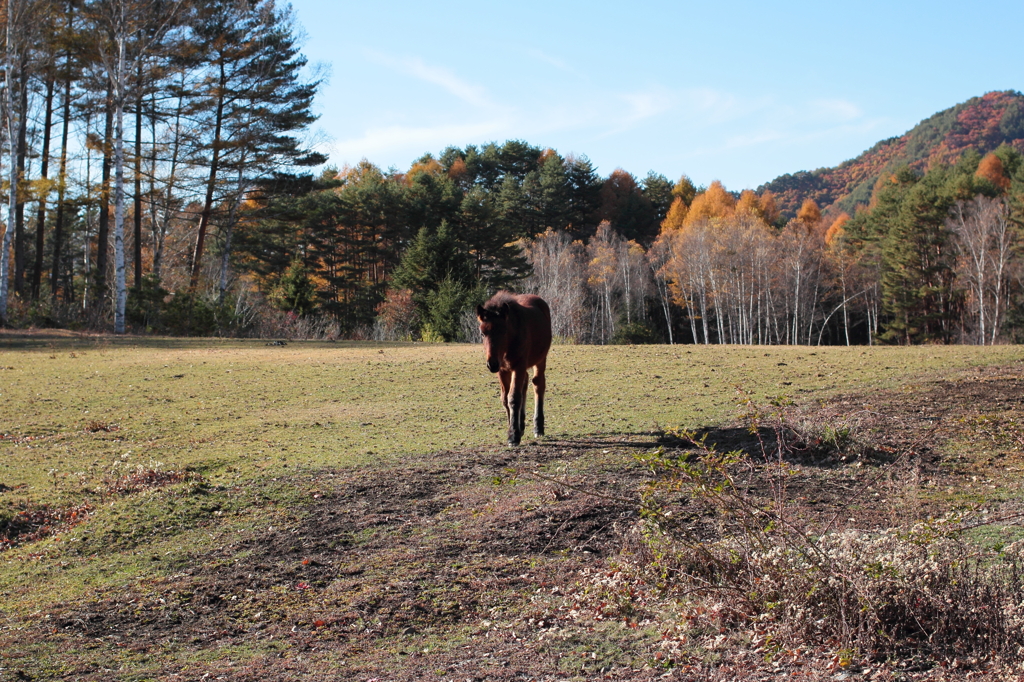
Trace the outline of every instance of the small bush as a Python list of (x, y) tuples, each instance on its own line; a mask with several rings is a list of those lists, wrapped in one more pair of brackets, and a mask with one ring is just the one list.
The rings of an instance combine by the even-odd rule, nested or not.
[(428, 343), (444, 343), (446, 340), (443, 334), (435, 330), (431, 322), (426, 322), (423, 326), (420, 333), (422, 341)]
[(651, 327), (641, 322), (632, 322), (618, 325), (614, 333), (611, 342), (612, 344), (623, 345), (652, 344), (659, 342), (657, 335)]
[(376, 306), (375, 311), (376, 315), (373, 331), (373, 339), (380, 341), (406, 341), (411, 340), (419, 319), (418, 311), (411, 289), (390, 289), (386, 292), (385, 300)]
[(265, 305), (254, 316), (254, 320), (250, 327), (251, 334), (259, 338), (317, 340), (335, 340), (341, 337), (340, 325), (335, 319), (328, 316), (310, 315), (303, 317), (293, 312), (284, 312)]
[(153, 330), (159, 327), (161, 310), (170, 292), (162, 287), (159, 279), (151, 274), (143, 277), (142, 285), (139, 289), (133, 288), (129, 289), (126, 305), (126, 318), (129, 324), (137, 328), (148, 331)]

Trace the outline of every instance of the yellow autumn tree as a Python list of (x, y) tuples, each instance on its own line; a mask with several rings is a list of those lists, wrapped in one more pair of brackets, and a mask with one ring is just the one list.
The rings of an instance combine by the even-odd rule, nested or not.
[(766, 190), (760, 197), (761, 213), (762, 219), (770, 225), (774, 224), (778, 221), (780, 214), (775, 196), (770, 190)]
[(766, 190), (764, 194), (759, 196), (752, 190), (747, 189), (741, 192), (735, 208), (736, 215), (751, 215), (758, 218), (768, 225), (772, 225), (778, 221), (780, 213), (773, 193)]
[(706, 190), (695, 197), (691, 205), (685, 220), (687, 226), (703, 219), (721, 219), (726, 218), (734, 214), (736, 205), (736, 200), (724, 187), (721, 182), (716, 180)]
[(797, 214), (796, 219), (810, 227), (817, 225), (822, 220), (822, 215), (819, 207), (812, 199), (808, 198), (803, 203)]
[(760, 199), (753, 190), (747, 189), (742, 191), (739, 198), (736, 203), (735, 210), (736, 214), (749, 214), (761, 218), (761, 206)]
[(664, 219), (661, 224), (662, 231), (680, 230), (684, 225), (689, 208), (682, 198), (677, 196), (673, 201)]
[(692, 203), (697, 194), (697, 190), (688, 176), (684, 174), (673, 188), (672, 192), (673, 196), (682, 200), (687, 207)]
[(413, 164), (405, 177), (407, 184), (411, 184), (414, 177), (418, 174), (424, 172), (433, 175), (439, 175), (444, 174), (444, 169), (436, 159), (429, 157)]

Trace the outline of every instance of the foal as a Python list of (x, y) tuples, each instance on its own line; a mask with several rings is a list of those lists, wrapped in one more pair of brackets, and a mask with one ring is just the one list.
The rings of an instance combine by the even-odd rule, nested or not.
[(552, 341), (550, 311), (546, 302), (538, 296), (526, 294), (518, 295), (501, 290), (477, 310), (488, 370), (499, 375), (502, 402), (508, 418), (508, 445), (518, 445), (525, 430), (525, 410), (527, 371), (530, 367), (535, 367), (533, 382), (535, 394), (534, 435), (544, 436), (544, 403), (546, 358)]

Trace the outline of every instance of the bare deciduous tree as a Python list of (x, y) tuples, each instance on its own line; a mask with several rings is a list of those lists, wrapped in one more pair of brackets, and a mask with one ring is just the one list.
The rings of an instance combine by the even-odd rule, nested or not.
[(586, 318), (586, 308), (589, 296), (585, 286), (587, 274), (587, 266), (585, 248), (581, 242), (573, 240), (566, 231), (548, 230), (524, 245), (525, 256), (532, 267), (532, 274), (524, 283), (524, 289), (537, 294), (547, 301), (551, 309), (553, 334), (562, 339), (578, 343), (587, 341)]
[(1008, 208), (1003, 200), (979, 195), (974, 200), (957, 202), (952, 208), (947, 225), (957, 236), (956, 244), (959, 254), (958, 267), (969, 286), (969, 303), (973, 306), (976, 321), (975, 342), (982, 345), (995, 343), (998, 337), (1001, 318), (1006, 302), (1005, 292), (1008, 267), (1016, 239), (1016, 234), (1010, 222)]

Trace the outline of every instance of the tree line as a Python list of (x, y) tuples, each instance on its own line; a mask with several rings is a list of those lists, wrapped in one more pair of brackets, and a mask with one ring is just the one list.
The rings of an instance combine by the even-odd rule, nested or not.
[(674, 183), (653, 172), (640, 181), (620, 169), (601, 179), (588, 160), (514, 141), (424, 155), (406, 172), (382, 171), (366, 161), (353, 168), (324, 171), (308, 192), (267, 202), (255, 208), (238, 253), (261, 290), (299, 317), (322, 313), (334, 320), (336, 333), (385, 339), (474, 340), (473, 307), (498, 287), (538, 293), (551, 303), (556, 336), (577, 343), (651, 342), (772, 344), (989, 343), (1017, 340), (1024, 320), (1024, 272), (1020, 249), (1024, 183), (1021, 154), (1007, 145), (985, 156), (968, 151), (954, 165), (936, 165), (923, 174), (903, 166), (880, 176), (869, 204), (851, 215), (823, 212), (809, 199), (789, 221), (781, 215), (771, 192), (730, 192), (719, 182), (698, 189), (685, 175)]
[[(237, 251), (239, 267), (252, 273), (256, 285), (281, 307), (303, 317), (314, 313), (330, 316), (343, 334), (390, 334), (384, 329), (399, 329), (393, 335), (454, 340), (463, 337), (461, 315), (498, 287), (522, 288), (533, 270), (526, 245), (546, 230), (555, 230), (584, 241), (593, 237), (602, 223), (615, 224), (617, 233), (647, 244), (656, 237), (673, 201), (673, 183), (654, 172), (640, 181), (620, 169), (602, 179), (585, 156), (568, 156), (515, 141), (446, 149), (436, 157), (426, 154), (405, 172), (384, 171), (365, 161), (351, 168), (325, 170), (308, 191), (256, 202), (245, 230), (240, 230)], [(397, 304), (399, 299), (412, 302), (406, 310)]]

